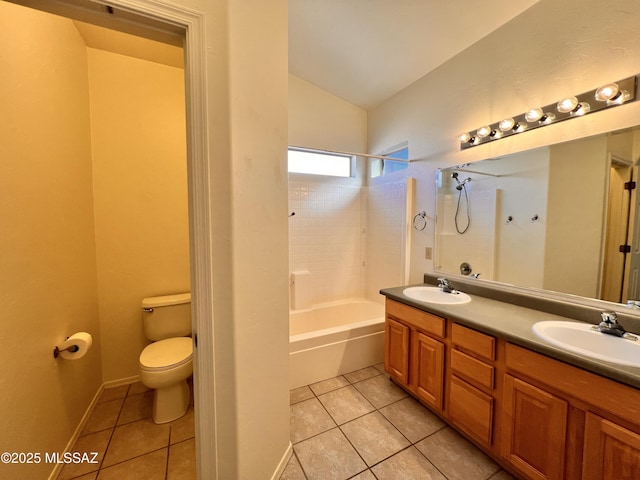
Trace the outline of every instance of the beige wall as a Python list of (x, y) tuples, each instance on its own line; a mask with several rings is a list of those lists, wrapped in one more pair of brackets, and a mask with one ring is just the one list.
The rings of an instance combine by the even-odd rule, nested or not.
[[(194, 265), (198, 275), (213, 279), (213, 318), (200, 320), (213, 322), (212, 336), (201, 335), (199, 345), (213, 345), (214, 389), (210, 397), (198, 398), (199, 418), (216, 418), (216, 432), (207, 431), (210, 448), (199, 458), (205, 472), (217, 472), (218, 478), (270, 478), (286, 454), (289, 443), (287, 254), (286, 225), (287, 66), (286, 1), (250, 2), (243, 0), (182, 0), (174, 2), (204, 15), (207, 61), (202, 67), (206, 85), (205, 109), (208, 120), (207, 137), (210, 153), (200, 171), (209, 172), (210, 196), (197, 200), (211, 218), (211, 232), (198, 232), (210, 237), (214, 267), (204, 271), (197, 257)], [(4, 395), (0, 407), (4, 419), (1, 427), (11, 441), (6, 450), (62, 450), (90, 398), (71, 386), (72, 381), (49, 368), (25, 380), (24, 358), (50, 358), (51, 340), (46, 328), (36, 324), (39, 335), (33, 350), (20, 344), (2, 351), (11, 358), (21, 356), (21, 364), (3, 370), (3, 392), (14, 387), (17, 396)], [(45, 279), (37, 285), (22, 264), (10, 271), (16, 275), (2, 280), (4, 284), (14, 284), (17, 278), (29, 281), (33, 291), (23, 290), (23, 299), (3, 288), (3, 305), (29, 306), (32, 318), (51, 318), (52, 312), (71, 323), (68, 305), (92, 311), (93, 325), (97, 326), (96, 272), (94, 263), (90, 280), (75, 262), (52, 266), (42, 260), (52, 245), (40, 248), (30, 269), (37, 273), (44, 264)], [(72, 48), (56, 48), (51, 27), (3, 17), (3, 44), (19, 58), (34, 58), (21, 40), (40, 36), (39, 46), (54, 60), (67, 57)], [(92, 213), (90, 169), (82, 180), (56, 183), (68, 193), (80, 189), (87, 194), (87, 202), (74, 200), (65, 212), (77, 209)], [(23, 140), (36, 160), (46, 158), (47, 148), (58, 131), (49, 126)], [(4, 136), (17, 139), (35, 130), (33, 118), (44, 115), (30, 103), (30, 113), (22, 123), (9, 118)], [(81, 131), (88, 136), (82, 146), (89, 158), (88, 127), (88, 107), (81, 115), (59, 94), (57, 107), (83, 123), (72, 130), (74, 143)], [(86, 298), (69, 287), (56, 297), (34, 300), (32, 293), (42, 294), (41, 283), (57, 294), (67, 282), (92, 290), (92, 304), (87, 307), (77, 297)], [(31, 192), (61, 173), (55, 169), (36, 176), (30, 169), (29, 183), (20, 186)], [(3, 326), (3, 338), (23, 335), (24, 311), (6, 317), (15, 320), (10, 326)], [(16, 96), (29, 104), (32, 98), (24, 92), (17, 92), (3, 71), (1, 96)], [(79, 246), (66, 252), (78, 257), (84, 253), (84, 233), (74, 229), (67, 243)], [(43, 464), (36, 469), (28, 468), (17, 475), (21, 478), (44, 478), (52, 466)], [(98, 363), (88, 376), (87, 391), (96, 392), (102, 377)], [(28, 238), (46, 238), (47, 229), (30, 227)], [(53, 92), (51, 78), (33, 78)], [(65, 77), (65, 82), (88, 96), (86, 81), (82, 89)], [(64, 135), (57, 151), (64, 150), (72, 140)], [(43, 424), (43, 418), (67, 419), (58, 424)], [(65, 326), (56, 323), (54, 334), (67, 334)], [(14, 244), (34, 242), (15, 235)], [(92, 352), (97, 361), (100, 350), (98, 341)], [(83, 380), (83, 376), (76, 371), (71, 380)], [(73, 319), (90, 317), (84, 310), (82, 315), (72, 315)], [(62, 225), (53, 215), (51, 224)], [(72, 395), (71, 401), (65, 403), (64, 395)], [(260, 220), (259, 227), (247, 218)], [(13, 262), (19, 257), (11, 249)], [(37, 396), (39, 402), (24, 401)], [(116, 369), (129, 370), (130, 364)], [(39, 389), (39, 382), (50, 388)], [(62, 271), (65, 284), (58, 278)]]
[[(640, 71), (640, 35), (637, 26), (640, 15), (640, 4), (617, 0), (608, 3), (604, 10), (600, 1), (564, 2), (540, 0), (537, 4), (376, 108), (368, 112), (369, 132), (369, 150), (373, 151), (408, 140), (411, 158), (421, 159), (411, 165), (406, 174), (417, 178), (415, 208), (431, 214), (435, 211), (434, 175), (437, 168), (495, 157), (638, 124), (640, 116), (640, 102), (539, 129), (460, 152), (457, 138), (460, 133), (525, 111), (533, 105), (547, 105), (565, 96), (587, 91), (602, 84), (636, 74)], [(421, 281), (423, 273), (433, 271), (432, 261), (424, 259), (424, 247), (433, 245), (433, 229), (429, 228), (415, 236), (412, 248), (411, 281)]]
[(365, 111), (293, 75), (289, 75), (288, 102), (288, 139), (290, 145), (321, 149), (330, 149), (366, 153), (367, 141), (367, 116)]
[[(231, 202), (232, 222), (230, 231), (216, 234), (230, 234), (232, 239), (231, 265), (233, 274), (227, 280), (231, 291), (234, 361), (225, 375), (232, 374), (234, 380), (219, 387), (236, 393), (237, 450), (235, 470), (220, 471), (220, 478), (257, 479), (271, 477), (289, 444), (288, 343), (287, 170), (287, 2), (283, 0), (264, 2), (257, 0), (230, 0), (229, 5), (229, 32), (231, 120)], [(229, 324), (229, 319), (218, 315), (214, 320)]]
[[(89, 98), (86, 49), (71, 21), (29, 11), (0, 1), (0, 102), (2, 113), (0, 136), (0, 215), (3, 224), (0, 239), (0, 336), (2, 340), (0, 380), (0, 450), (12, 452), (49, 452), (63, 450), (101, 384), (100, 333), (98, 320), (89, 123)], [(94, 344), (85, 357), (74, 361), (53, 358), (52, 351), (55, 344), (78, 330), (92, 333)], [(0, 465), (0, 478), (45, 479), (54, 466), (43, 461), (38, 465)]]
[(550, 148), (549, 192), (546, 228), (543, 288), (590, 297), (598, 297), (599, 293), (604, 236), (593, 233), (604, 231), (605, 205), (608, 193), (603, 181), (608, 177), (607, 152), (607, 137), (600, 136), (595, 138), (555, 145)]
[(88, 49), (95, 221), (100, 323), (103, 341), (102, 346), (103, 378), (106, 382), (138, 375), (138, 355), (147, 343), (142, 331), (140, 302), (143, 297), (190, 291), (189, 266), (186, 160), (184, 70), (95, 49)]

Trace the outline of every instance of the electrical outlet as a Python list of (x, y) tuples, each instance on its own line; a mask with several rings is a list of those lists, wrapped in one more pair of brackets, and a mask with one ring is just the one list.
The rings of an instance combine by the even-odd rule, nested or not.
[(432, 248), (430, 247), (425, 247), (425, 259), (429, 259), (428, 260), (432, 259)]

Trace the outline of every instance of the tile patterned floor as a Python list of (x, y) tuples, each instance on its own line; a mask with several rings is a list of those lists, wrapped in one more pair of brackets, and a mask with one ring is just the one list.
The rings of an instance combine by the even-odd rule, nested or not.
[(444, 480), (514, 480), (512, 476), (503, 470), (489, 458), (389, 380), (381, 364), (290, 391), (291, 406), (290, 425), (294, 453), (280, 480)]
[(74, 447), (71, 452), (98, 452), (98, 464), (85, 463), (65, 465), (58, 476), (58, 480), (130, 480), (191, 480), (196, 478), (195, 469), (195, 435), (193, 399), (186, 415), (176, 421), (160, 425), (155, 425), (151, 419), (153, 392), (139, 383), (104, 390)]
[[(514, 480), (510, 475), (389, 380), (380, 364), (291, 391), (290, 429), (294, 452), (280, 480)], [(72, 452), (99, 452), (99, 464), (65, 464), (57, 480), (195, 480), (195, 437), (193, 401), (186, 416), (168, 424), (156, 425), (151, 420), (152, 391), (138, 383), (104, 390)]]

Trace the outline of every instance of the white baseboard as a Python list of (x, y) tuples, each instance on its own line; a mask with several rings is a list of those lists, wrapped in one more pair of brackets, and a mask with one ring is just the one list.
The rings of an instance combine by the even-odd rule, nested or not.
[[(64, 452), (69, 452), (74, 446), (95, 407), (105, 388), (103, 383), (98, 389), (80, 421), (72, 436), (65, 447)], [(57, 479), (61, 469), (64, 465), (60, 463), (57, 463), (49, 477), (49, 480), (53, 480)]]
[(120, 379), (110, 381), (103, 384), (103, 388), (111, 388), (135, 383), (141, 380), (139, 375), (135, 375), (135, 376), (128, 377)]
[(285, 469), (293, 452), (292, 444), (293, 443), (289, 442), (288, 446), (276, 470), (270, 480), (278, 480), (281, 476)]
[[(77, 441), (97, 403), (105, 389), (126, 385), (138, 382), (140, 379), (139, 375), (134, 376), (107, 382), (103, 383), (98, 389), (92, 400), (86, 410), (72, 436), (65, 447), (64, 452), (70, 452)], [(64, 465), (58, 462), (55, 466), (52, 472), (48, 478), (48, 480), (55, 480), (58, 478), (60, 471)]]

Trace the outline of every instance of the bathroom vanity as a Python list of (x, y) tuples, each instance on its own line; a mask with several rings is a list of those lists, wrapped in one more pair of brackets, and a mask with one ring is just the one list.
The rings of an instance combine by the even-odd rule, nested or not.
[[(406, 287), (384, 289), (380, 292), (386, 296), (385, 343), (385, 368), (391, 379), (520, 479), (640, 479), (640, 368), (596, 360), (555, 347), (533, 333), (532, 326), (541, 321), (575, 320), (598, 324), (599, 312), (597, 307), (571, 305), (565, 301), (541, 298), (521, 293), (506, 293), (470, 284), (457, 286), (471, 295), (471, 301), (463, 304), (446, 304), (417, 301), (402, 294)], [(427, 275), (425, 281), (435, 280)]]

